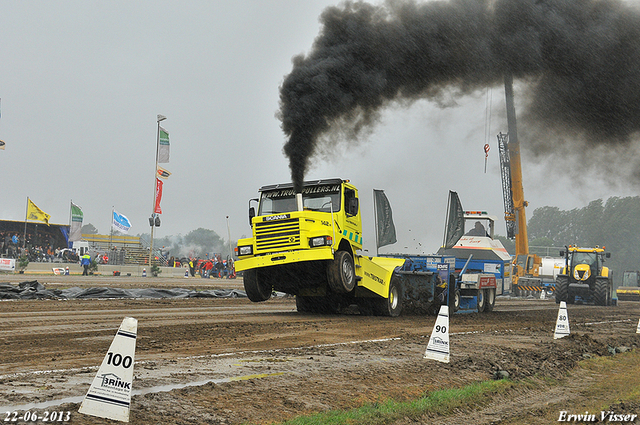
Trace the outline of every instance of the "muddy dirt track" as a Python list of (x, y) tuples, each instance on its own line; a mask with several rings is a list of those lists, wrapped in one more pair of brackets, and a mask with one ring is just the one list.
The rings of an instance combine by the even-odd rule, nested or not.
[[(294, 298), (279, 297), (256, 305), (244, 298), (54, 300), (0, 301), (0, 412), (33, 410), (44, 411), (63, 410), (71, 412), (69, 424), (116, 423), (76, 412), (124, 316), (138, 318), (138, 334), (134, 374), (131, 424), (222, 424), (261, 423), (292, 418), (300, 414), (359, 406), (388, 399), (409, 400), (437, 389), (456, 387), (492, 378), (498, 370), (508, 371), (510, 378), (564, 379), (582, 358), (609, 355), (609, 347), (637, 347), (640, 337), (634, 333), (640, 317), (640, 303), (622, 302), (616, 307), (568, 306), (572, 335), (560, 340), (552, 339), (558, 308), (553, 300), (498, 298), (494, 312), (486, 314), (468, 313), (452, 315), (450, 322), (451, 363), (447, 364), (422, 359), (436, 317), (429, 316), (403, 316), (395, 318), (361, 316), (355, 311), (326, 316), (296, 313)], [(559, 389), (533, 388), (481, 411), (457, 413), (452, 416), (424, 419), (423, 423), (519, 423), (519, 416), (552, 402), (569, 408), (580, 396), (580, 385)], [(77, 276), (35, 277), (48, 288), (76, 286), (149, 287), (215, 289), (242, 289), (242, 280), (159, 279), (93, 277), (88, 281)]]

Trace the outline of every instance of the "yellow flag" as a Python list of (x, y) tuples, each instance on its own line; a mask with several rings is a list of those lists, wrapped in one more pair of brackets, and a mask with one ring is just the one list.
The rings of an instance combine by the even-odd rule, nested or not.
[(48, 226), (49, 224), (50, 215), (43, 211), (38, 207), (28, 198), (27, 220), (40, 221), (46, 223)]

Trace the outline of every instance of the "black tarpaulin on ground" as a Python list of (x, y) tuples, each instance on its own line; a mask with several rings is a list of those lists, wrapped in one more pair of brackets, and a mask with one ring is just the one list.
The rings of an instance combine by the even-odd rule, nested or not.
[(117, 298), (226, 298), (247, 297), (246, 292), (239, 290), (226, 290), (220, 289), (199, 291), (182, 288), (163, 289), (153, 288), (133, 288), (125, 289), (119, 288), (99, 287), (83, 288), (75, 287), (64, 289), (48, 289), (37, 281), (29, 281), (16, 284), (0, 283), (0, 299), (94, 299)]

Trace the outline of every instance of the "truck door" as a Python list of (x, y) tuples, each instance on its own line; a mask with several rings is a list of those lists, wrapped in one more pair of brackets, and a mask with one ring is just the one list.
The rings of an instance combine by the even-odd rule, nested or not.
[(356, 190), (345, 186), (344, 193), (344, 200), (343, 204), (344, 208), (345, 216), (346, 217), (343, 232), (343, 236), (350, 240), (355, 249), (362, 250), (362, 236), (359, 203)]

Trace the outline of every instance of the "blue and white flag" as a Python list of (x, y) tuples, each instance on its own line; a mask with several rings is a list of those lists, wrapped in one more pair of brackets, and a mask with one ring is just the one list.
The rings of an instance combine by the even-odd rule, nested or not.
[(129, 229), (130, 229), (131, 225), (127, 217), (113, 210), (113, 217), (112, 228), (117, 231), (124, 233), (128, 233)]

